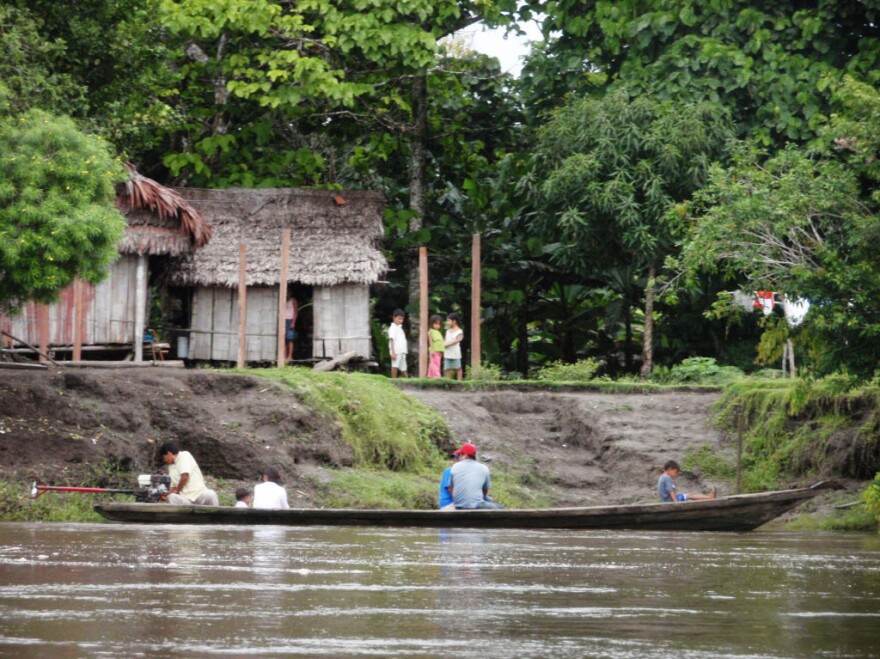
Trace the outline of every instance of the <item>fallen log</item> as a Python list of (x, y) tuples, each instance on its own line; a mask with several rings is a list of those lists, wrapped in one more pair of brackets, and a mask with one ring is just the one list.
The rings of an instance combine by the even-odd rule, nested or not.
[(358, 356), (358, 353), (354, 351), (350, 351), (341, 354), (329, 360), (316, 363), (313, 367), (313, 370), (317, 372), (326, 372), (334, 370), (338, 367), (346, 364)]

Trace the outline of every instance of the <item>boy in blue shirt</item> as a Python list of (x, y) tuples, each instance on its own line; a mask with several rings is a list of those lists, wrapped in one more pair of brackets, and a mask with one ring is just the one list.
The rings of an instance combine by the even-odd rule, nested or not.
[(444, 470), (441, 479), (439, 490), (438, 508), (442, 509), (453, 504), (453, 497), (450, 491), (451, 481), (451, 474), (452, 466), (457, 463), (460, 457), (459, 452), (455, 450), (450, 456), (452, 464)]
[(677, 462), (673, 460), (669, 460), (664, 466), (664, 472), (660, 477), (657, 485), (658, 491), (661, 501), (666, 502), (682, 502), (690, 500), (699, 500), (712, 499), (716, 498), (717, 492), (714, 486), (710, 495), (677, 493), (676, 486), (674, 480), (679, 474), (680, 468)]

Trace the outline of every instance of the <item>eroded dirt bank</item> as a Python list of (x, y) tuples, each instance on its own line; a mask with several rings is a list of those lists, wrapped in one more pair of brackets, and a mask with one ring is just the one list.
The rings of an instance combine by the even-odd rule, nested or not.
[(352, 463), (352, 452), (342, 439), (336, 423), (303, 404), (288, 387), (252, 376), (194, 370), (132, 369), (128, 370), (66, 370), (51, 372), (0, 371), (0, 477), (9, 480), (37, 480), (59, 484), (118, 485), (118, 472), (153, 473), (159, 469), (157, 450), (162, 441), (175, 440), (195, 455), (207, 477), (256, 482), (263, 464), (275, 464), (284, 474), (303, 474), (318, 465), (346, 466)]
[[(732, 449), (722, 446), (720, 434), (708, 425), (709, 407), (718, 398), (715, 392), (669, 392), (650, 394), (559, 393), (510, 391), (475, 392), (406, 388), (407, 392), (441, 413), (456, 438), (475, 443), (483, 456), (491, 458), (492, 469), (532, 470), (550, 483), (553, 502), (558, 505), (589, 505), (603, 503), (624, 503), (653, 499), (657, 478), (664, 462), (669, 459), (681, 460), (686, 453), (705, 445), (734, 457)], [(678, 481), (684, 490), (700, 490), (714, 484), (696, 482), (684, 473)]]
[[(129, 370), (69, 370), (41, 372), (0, 371), (0, 478), (18, 481), (34, 479), (55, 483), (120, 485), (113, 477), (121, 472), (148, 473), (158, 470), (156, 450), (162, 441), (173, 439), (195, 454), (206, 475), (232, 481), (255, 481), (262, 464), (275, 464), (287, 476), (296, 505), (321, 505), (309, 483), (327, 467), (350, 466), (353, 456), (334, 421), (303, 404), (289, 388), (260, 378), (241, 374), (193, 370), (133, 369)], [(659, 468), (669, 458), (679, 459), (702, 444), (730, 453), (706, 419), (716, 393), (674, 392), (651, 394), (552, 393), (536, 391), (467, 392), (405, 388), (406, 392), (441, 413), (457, 442), (472, 441), (495, 471), (529, 475), (555, 505), (651, 500)], [(689, 481), (686, 474), (680, 483), (686, 488), (701, 489), (713, 484)]]

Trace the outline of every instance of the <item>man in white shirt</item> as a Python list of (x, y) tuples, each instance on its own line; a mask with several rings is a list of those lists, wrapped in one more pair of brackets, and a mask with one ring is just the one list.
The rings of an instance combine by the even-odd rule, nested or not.
[(159, 452), (161, 458), (168, 467), (168, 471), (171, 478), (171, 488), (166, 496), (167, 502), (174, 505), (204, 505), (215, 506), (219, 505), (217, 494), (206, 486), (201, 470), (192, 455), (187, 451), (181, 451), (175, 442), (167, 442), (161, 445)]
[(397, 378), (399, 373), (401, 377), (408, 377), (407, 368), (407, 359), (408, 345), (405, 333), (402, 327), (405, 317), (405, 312), (400, 309), (395, 309), (392, 315), (392, 322), (389, 327), (388, 332), (391, 361), (391, 378)]
[(263, 482), (254, 487), (253, 500), (252, 508), (257, 509), (289, 509), (286, 491), (282, 485), (282, 481), (279, 472), (272, 467), (267, 467), (262, 474)]

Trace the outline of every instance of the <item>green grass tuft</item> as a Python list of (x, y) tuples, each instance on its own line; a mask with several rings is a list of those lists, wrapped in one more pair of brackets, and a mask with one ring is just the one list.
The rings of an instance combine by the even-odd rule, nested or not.
[(360, 467), (379, 467), (391, 470), (417, 473), (429, 466), (436, 468), (444, 460), (439, 446), (449, 441), (450, 433), (441, 416), (418, 401), (404, 393), (384, 376), (353, 373), (317, 373), (307, 368), (283, 368), (285, 369), (249, 370), (250, 374), (280, 381), (291, 387), (304, 403), (331, 416), (340, 424), (344, 438), (354, 449), (356, 465)]

